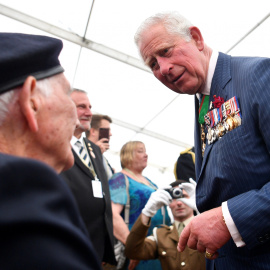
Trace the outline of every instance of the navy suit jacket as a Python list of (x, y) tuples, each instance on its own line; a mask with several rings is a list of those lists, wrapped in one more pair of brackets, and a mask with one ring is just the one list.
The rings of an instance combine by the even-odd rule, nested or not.
[(203, 160), (201, 153), (200, 128), (198, 122), (198, 101), (195, 97), (196, 119), (195, 126), (196, 164), (197, 192), (196, 201), (200, 212), (221, 206), (222, 202), (228, 201), (228, 208), (238, 230), (246, 246), (238, 249), (231, 239), (219, 252), (221, 254), (215, 262), (217, 269), (270, 269), (270, 121), (270, 59), (253, 57), (233, 57), (220, 53), (218, 59), (211, 86), (210, 95), (211, 102), (214, 95), (223, 97), (225, 101), (237, 95), (242, 115), (242, 125), (225, 134), (221, 139), (206, 147)]
[[(94, 247), (101, 261), (116, 264), (114, 253), (114, 243), (112, 219), (112, 215), (110, 195), (109, 187), (105, 170), (103, 164), (103, 158), (99, 147), (87, 139), (84, 138), (90, 158), (98, 178), (101, 181), (103, 194), (103, 198), (94, 198), (91, 181), (95, 179), (89, 168), (85, 166), (73, 149), (73, 151), (75, 162), (72, 168), (62, 173), (61, 174), (69, 186), (77, 201), (80, 212), (85, 224)], [(90, 147), (93, 151), (95, 158), (90, 152)]]
[(75, 201), (72, 194), (64, 181), (50, 168), (46, 165), (35, 160), (21, 158), (3, 154), (0, 154), (0, 244), (1, 248), (0, 257), (0, 269), (27, 269), (31, 270), (54, 269), (84, 269), (90, 270), (101, 269), (100, 264), (96, 258), (96, 254), (88, 238), (86, 229), (81, 218)]

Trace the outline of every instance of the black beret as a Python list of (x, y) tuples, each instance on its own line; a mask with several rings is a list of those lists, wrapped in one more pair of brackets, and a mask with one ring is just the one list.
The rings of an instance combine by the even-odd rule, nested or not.
[(38, 80), (53, 76), (64, 71), (60, 63), (58, 58), (63, 46), (63, 44), (61, 40), (45, 36), (16, 33), (0, 33), (0, 94), (23, 84), (26, 78), (31, 75), (35, 77)]

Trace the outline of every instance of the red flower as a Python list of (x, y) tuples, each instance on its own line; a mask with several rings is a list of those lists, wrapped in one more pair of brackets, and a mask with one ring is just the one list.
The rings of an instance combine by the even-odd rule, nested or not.
[(221, 106), (224, 102), (224, 98), (220, 97), (221, 96), (217, 97), (216, 96), (215, 94), (214, 97), (213, 95), (214, 101), (212, 103), (215, 109), (216, 108), (220, 108)]

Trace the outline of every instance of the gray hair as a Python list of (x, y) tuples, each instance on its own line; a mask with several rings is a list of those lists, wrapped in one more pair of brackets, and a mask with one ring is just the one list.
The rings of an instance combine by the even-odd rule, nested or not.
[[(7, 115), (11, 107), (12, 109), (13, 107), (14, 106), (9, 106), (16, 103), (19, 98), (19, 94), (21, 89), (22, 89), (22, 86), (19, 87), (15, 88), (5, 93), (0, 95), (0, 127), (7, 116)], [(37, 81), (36, 87), (43, 95), (47, 97), (51, 94), (52, 90), (52, 82), (54, 78), (54, 76), (52, 77), (47, 78)]]
[(83, 93), (87, 95), (89, 94), (84, 90), (82, 90), (77, 88), (73, 88), (71, 93), (75, 92), (79, 93)]
[(156, 25), (162, 24), (165, 28), (169, 34), (178, 35), (188, 42), (191, 40), (190, 27), (193, 26), (190, 21), (189, 21), (184, 17), (177, 12), (168, 12), (164, 13), (159, 13), (146, 19), (140, 26), (135, 34), (134, 39), (137, 46), (138, 46), (145, 31), (149, 30), (152, 27)]

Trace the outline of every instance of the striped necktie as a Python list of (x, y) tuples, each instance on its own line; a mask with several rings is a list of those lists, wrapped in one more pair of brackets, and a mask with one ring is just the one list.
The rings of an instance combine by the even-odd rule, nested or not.
[(79, 148), (79, 152), (81, 160), (83, 161), (86, 166), (90, 168), (91, 167), (91, 163), (90, 158), (86, 150), (83, 145), (82, 145), (80, 141), (78, 141), (74, 144)]
[(201, 95), (200, 101), (199, 114), (198, 120), (201, 126), (200, 134), (201, 136), (201, 142), (202, 156), (203, 158), (204, 154), (206, 146), (206, 142), (205, 125), (205, 121), (204, 116), (207, 114), (209, 106), (209, 95)]

